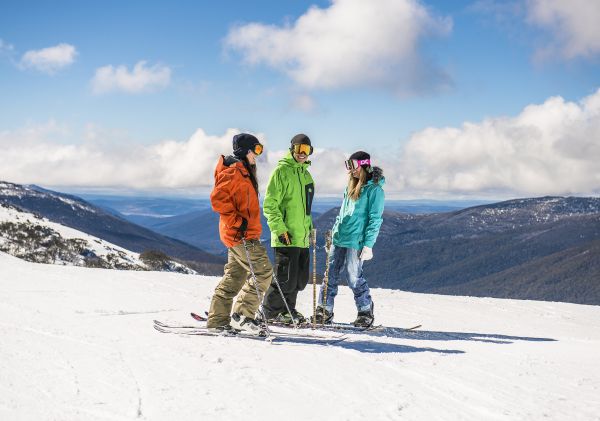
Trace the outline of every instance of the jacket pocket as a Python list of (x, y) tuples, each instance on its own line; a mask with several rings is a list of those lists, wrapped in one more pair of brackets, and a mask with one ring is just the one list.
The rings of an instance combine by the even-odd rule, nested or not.
[(314, 194), (314, 183), (310, 183), (310, 184), (305, 185), (305, 189), (306, 205), (305, 213), (307, 216), (311, 215), (311, 211)]

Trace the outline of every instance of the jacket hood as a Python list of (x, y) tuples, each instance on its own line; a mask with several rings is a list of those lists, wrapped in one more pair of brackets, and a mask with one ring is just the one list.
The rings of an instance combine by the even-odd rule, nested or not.
[(233, 169), (237, 169), (242, 172), (245, 176), (248, 172), (243, 163), (240, 159), (232, 155), (226, 156), (222, 155), (219, 160), (215, 169), (215, 175), (225, 171)]
[(378, 184), (382, 187), (385, 183), (385, 178), (383, 175), (383, 171), (380, 167), (374, 166), (371, 168), (374, 170), (372, 171), (370, 181), (369, 179), (368, 184)]

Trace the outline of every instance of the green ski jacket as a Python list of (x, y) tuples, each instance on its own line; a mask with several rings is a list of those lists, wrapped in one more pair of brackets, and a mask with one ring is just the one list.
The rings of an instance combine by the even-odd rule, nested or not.
[(291, 247), (309, 248), (310, 234), (312, 227), (311, 207), (314, 195), (314, 182), (308, 170), (310, 161), (301, 164), (295, 161), (290, 151), (286, 156), (279, 161), (277, 166), (270, 177), (263, 203), (263, 212), (271, 232), (271, 247), (286, 247), (277, 237), (287, 231), (291, 236)]

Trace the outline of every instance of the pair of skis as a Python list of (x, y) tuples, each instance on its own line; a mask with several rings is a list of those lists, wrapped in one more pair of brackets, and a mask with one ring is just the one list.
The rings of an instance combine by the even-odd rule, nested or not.
[[(154, 319), (154, 329), (162, 333), (167, 333), (185, 335), (191, 335), (220, 337), (235, 337), (259, 340), (270, 342), (277, 341), (285, 341), (286, 338), (299, 340), (310, 341), (326, 344), (332, 344), (340, 342), (346, 339), (346, 334), (332, 336), (316, 335), (311, 333), (287, 332), (271, 332), (267, 335), (254, 335), (234, 330), (218, 332), (210, 330), (204, 326), (200, 325), (168, 324)], [(191, 316), (196, 320), (202, 322), (206, 322), (206, 318), (191, 312)]]
[[(308, 323), (297, 325), (298, 329), (291, 330), (291, 325), (276, 322), (271, 324), (271, 326), (285, 328), (287, 332), (270, 332), (266, 335), (259, 336), (237, 331), (229, 331), (217, 332), (209, 330), (204, 326), (200, 325), (168, 324), (154, 319), (154, 328), (161, 333), (167, 333), (187, 335), (210, 336), (236, 337), (263, 340), (270, 342), (288, 337), (317, 341), (321, 343), (331, 344), (343, 341), (347, 338), (347, 333), (374, 332), (383, 331), (387, 328), (382, 325), (367, 327), (357, 327), (350, 324), (340, 323), (327, 324), (318, 327), (319, 330), (326, 331), (333, 331), (342, 332), (342, 335), (330, 336), (322, 335), (311, 333), (302, 333), (297, 330), (308, 330), (313, 327)], [(192, 318), (199, 322), (205, 323), (207, 318), (195, 313), (191, 313)], [(416, 325), (402, 330), (406, 331), (411, 331), (419, 328), (422, 325)]]
[[(331, 322), (333, 323), (321, 324), (317, 324), (315, 329), (320, 330), (330, 331), (332, 330), (337, 331), (360, 332), (383, 331), (387, 327), (381, 324), (366, 327), (354, 326), (353, 324), (345, 323), (339, 323)], [(270, 321), (269, 325), (276, 327), (280, 327), (290, 329), (294, 328), (292, 324), (287, 324), (276, 321)], [(302, 323), (297, 323), (297, 329), (313, 329), (312, 323), (308, 322)], [(191, 313), (192, 318), (200, 322), (206, 322), (208, 317), (199, 315), (195, 313)], [(421, 323), (413, 326), (400, 329), (403, 331), (411, 331), (422, 327)]]

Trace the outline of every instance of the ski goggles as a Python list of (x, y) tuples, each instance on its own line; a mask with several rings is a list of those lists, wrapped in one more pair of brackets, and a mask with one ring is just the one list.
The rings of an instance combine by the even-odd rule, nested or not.
[(259, 143), (254, 144), (250, 150), (251, 151), (257, 156), (262, 154), (263, 150), (263, 145)]
[(291, 150), (296, 154), (302, 154), (307, 155), (307, 156), (312, 154), (313, 150), (312, 146), (307, 144), (296, 144), (292, 145)]
[(353, 159), (349, 159), (345, 161), (345, 166), (347, 170), (352, 171), (358, 169), (361, 165), (366, 165), (370, 166), (372, 164), (371, 163), (370, 159), (359, 160)]

